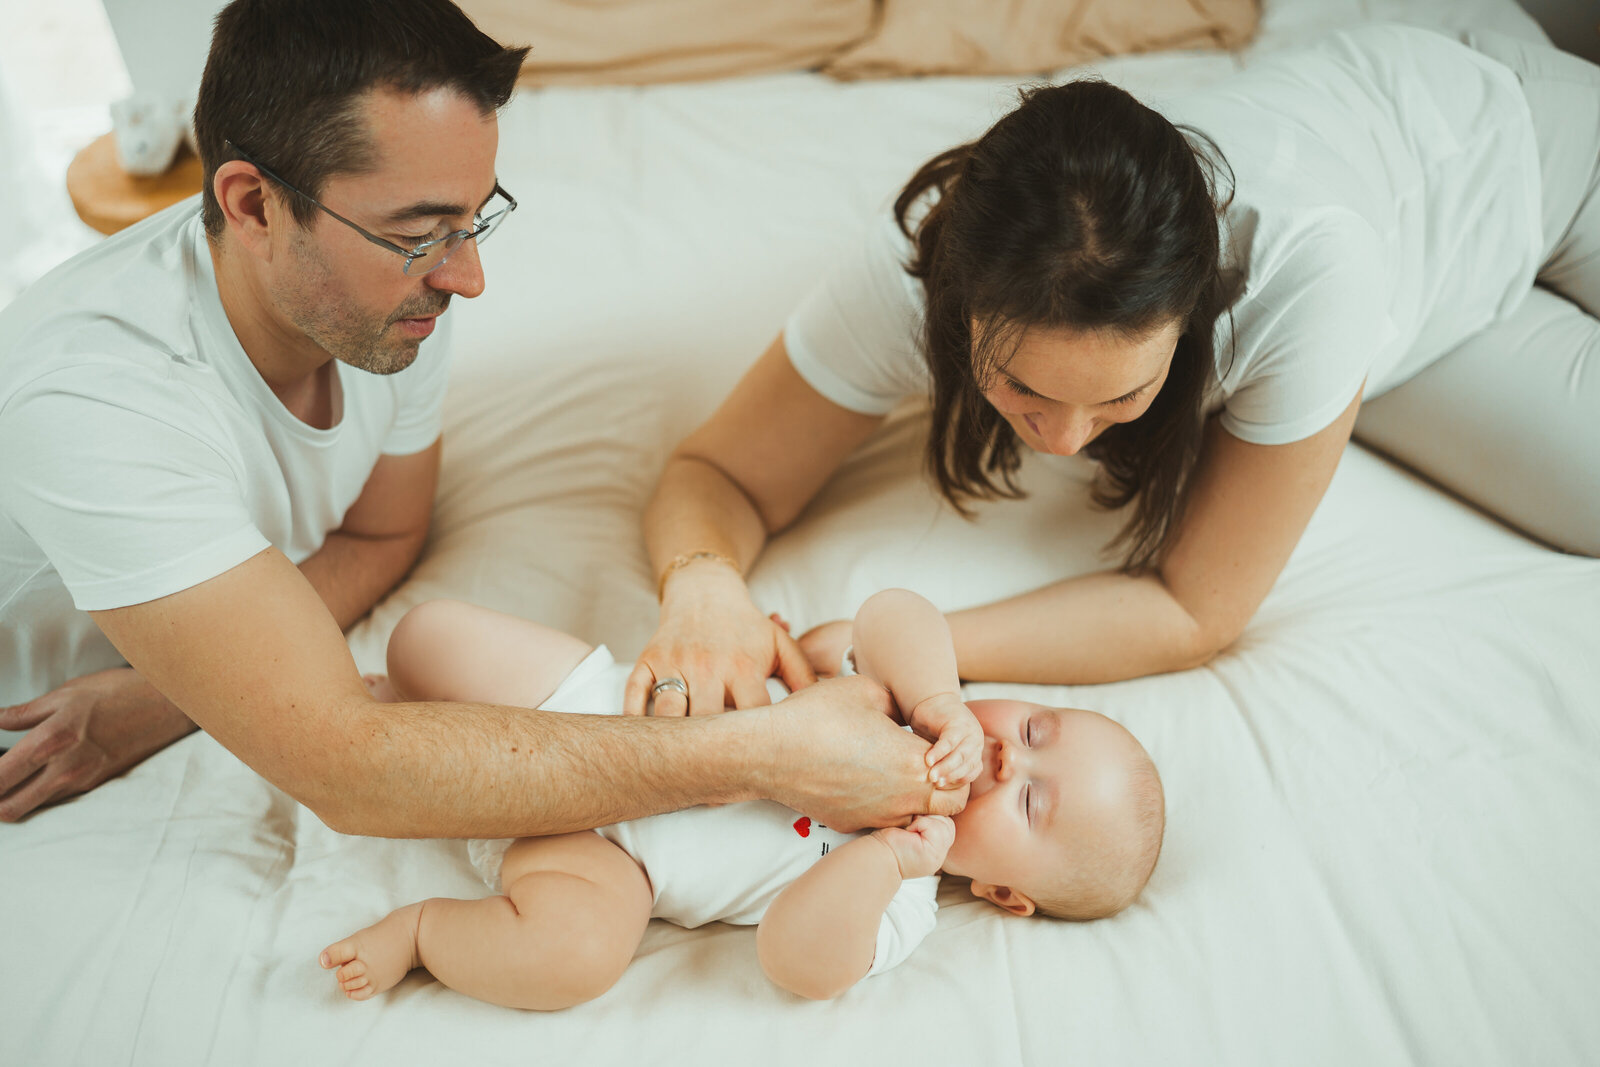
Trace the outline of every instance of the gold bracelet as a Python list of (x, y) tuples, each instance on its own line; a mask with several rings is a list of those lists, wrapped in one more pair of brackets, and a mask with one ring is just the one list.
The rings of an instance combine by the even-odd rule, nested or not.
[(693, 552), (680, 554), (673, 558), (663, 570), (658, 580), (658, 601), (663, 598), (666, 581), (674, 572), (691, 563), (704, 559), (719, 562), (729, 567), (742, 578), (742, 569), (737, 561), (725, 555), (707, 550)]

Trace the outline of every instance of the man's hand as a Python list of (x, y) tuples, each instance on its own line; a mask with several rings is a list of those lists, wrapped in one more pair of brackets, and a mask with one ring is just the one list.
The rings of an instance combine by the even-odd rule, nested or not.
[(29, 731), (19, 743), (0, 758), (0, 822), (14, 822), (41, 806), (90, 790), (195, 729), (195, 725), (131, 668), (105, 670), (78, 678), (30, 702), (0, 710), (0, 729)]
[(894, 854), (902, 879), (909, 879), (937, 874), (941, 869), (955, 835), (954, 823), (949, 817), (937, 815), (917, 816), (906, 828), (886, 828), (875, 831), (874, 835), (884, 842)]
[(789, 697), (770, 710), (777, 764), (764, 795), (836, 829), (847, 832), (867, 827), (902, 826), (921, 814), (950, 815), (963, 809), (967, 799), (967, 786), (936, 790), (930, 783), (925, 758), (929, 743), (896, 725), (890, 717), (893, 706), (886, 689), (864, 677), (852, 677), (820, 682)]
[(984, 734), (977, 719), (958, 694), (940, 693), (923, 700), (907, 716), (908, 723), (918, 735), (933, 743), (925, 758), (929, 768), (930, 779), (938, 786), (945, 788), (966, 784), (976, 779), (981, 770)]

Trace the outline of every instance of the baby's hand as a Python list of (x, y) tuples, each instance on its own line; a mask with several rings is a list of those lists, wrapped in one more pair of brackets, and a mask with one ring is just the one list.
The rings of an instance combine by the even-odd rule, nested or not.
[(977, 777), (982, 768), (983, 732), (978, 720), (957, 694), (941, 694), (924, 700), (911, 711), (909, 723), (918, 734), (933, 743), (924, 757), (929, 769), (929, 780), (940, 788), (952, 788), (969, 783)]
[(820, 678), (833, 677), (839, 675), (844, 652), (851, 644), (853, 624), (850, 620), (836, 620), (813, 627), (798, 639), (798, 643), (813, 671)]
[(948, 816), (919, 815), (905, 828), (886, 828), (873, 831), (894, 853), (903, 880), (937, 874), (941, 868), (955, 835), (954, 823)]

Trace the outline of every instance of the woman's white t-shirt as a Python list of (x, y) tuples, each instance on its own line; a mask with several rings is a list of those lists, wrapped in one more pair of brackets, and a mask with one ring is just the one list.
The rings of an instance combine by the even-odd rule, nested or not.
[[(1515, 309), (1533, 283), (1541, 252), (1539, 164), (1531, 115), (1514, 72), (1461, 44), (1426, 30), (1381, 25), (1340, 34), (1306, 49), (1283, 53), (1162, 109), (1170, 121), (1202, 131), (1218, 145), (1237, 182), (1224, 225), (1224, 266), (1239, 271), (1244, 291), (1219, 322), (1208, 404), (1233, 436), (1262, 445), (1301, 440), (1330, 425), (1362, 388), (1372, 397), (1400, 383), (1477, 331)], [(785, 344), (796, 371), (823, 396), (850, 410), (879, 415), (929, 386), (920, 340), (925, 300), (922, 284), (903, 271), (914, 250), (891, 218), (883, 218), (793, 314), (785, 326)]]

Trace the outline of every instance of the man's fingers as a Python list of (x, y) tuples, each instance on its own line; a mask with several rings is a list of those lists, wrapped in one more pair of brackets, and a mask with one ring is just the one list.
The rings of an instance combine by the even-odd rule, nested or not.
[(13, 822), (48, 800), (56, 790), (46, 779), (50, 777), (47, 759), (37, 753), (38, 746), (28, 744), (33, 739), (32, 734), (0, 758), (0, 821)]
[(781, 679), (791, 692), (799, 690), (816, 682), (817, 676), (797, 641), (785, 630), (777, 630), (775, 634), (779, 673)]
[(53, 710), (49, 702), (41, 698), (24, 704), (0, 708), (0, 729), (16, 731), (30, 729), (49, 716)]
[(48, 755), (40, 751), (40, 742), (31, 732), (0, 758), (0, 797), (4, 797), (17, 787), (48, 762)]
[(964, 784), (954, 788), (932, 790), (927, 807), (929, 814), (949, 816), (960, 813), (966, 805), (968, 797), (969, 787)]
[(20, 788), (0, 800), (0, 822), (13, 823), (55, 799), (62, 790), (54, 775), (47, 768), (42, 770)]

